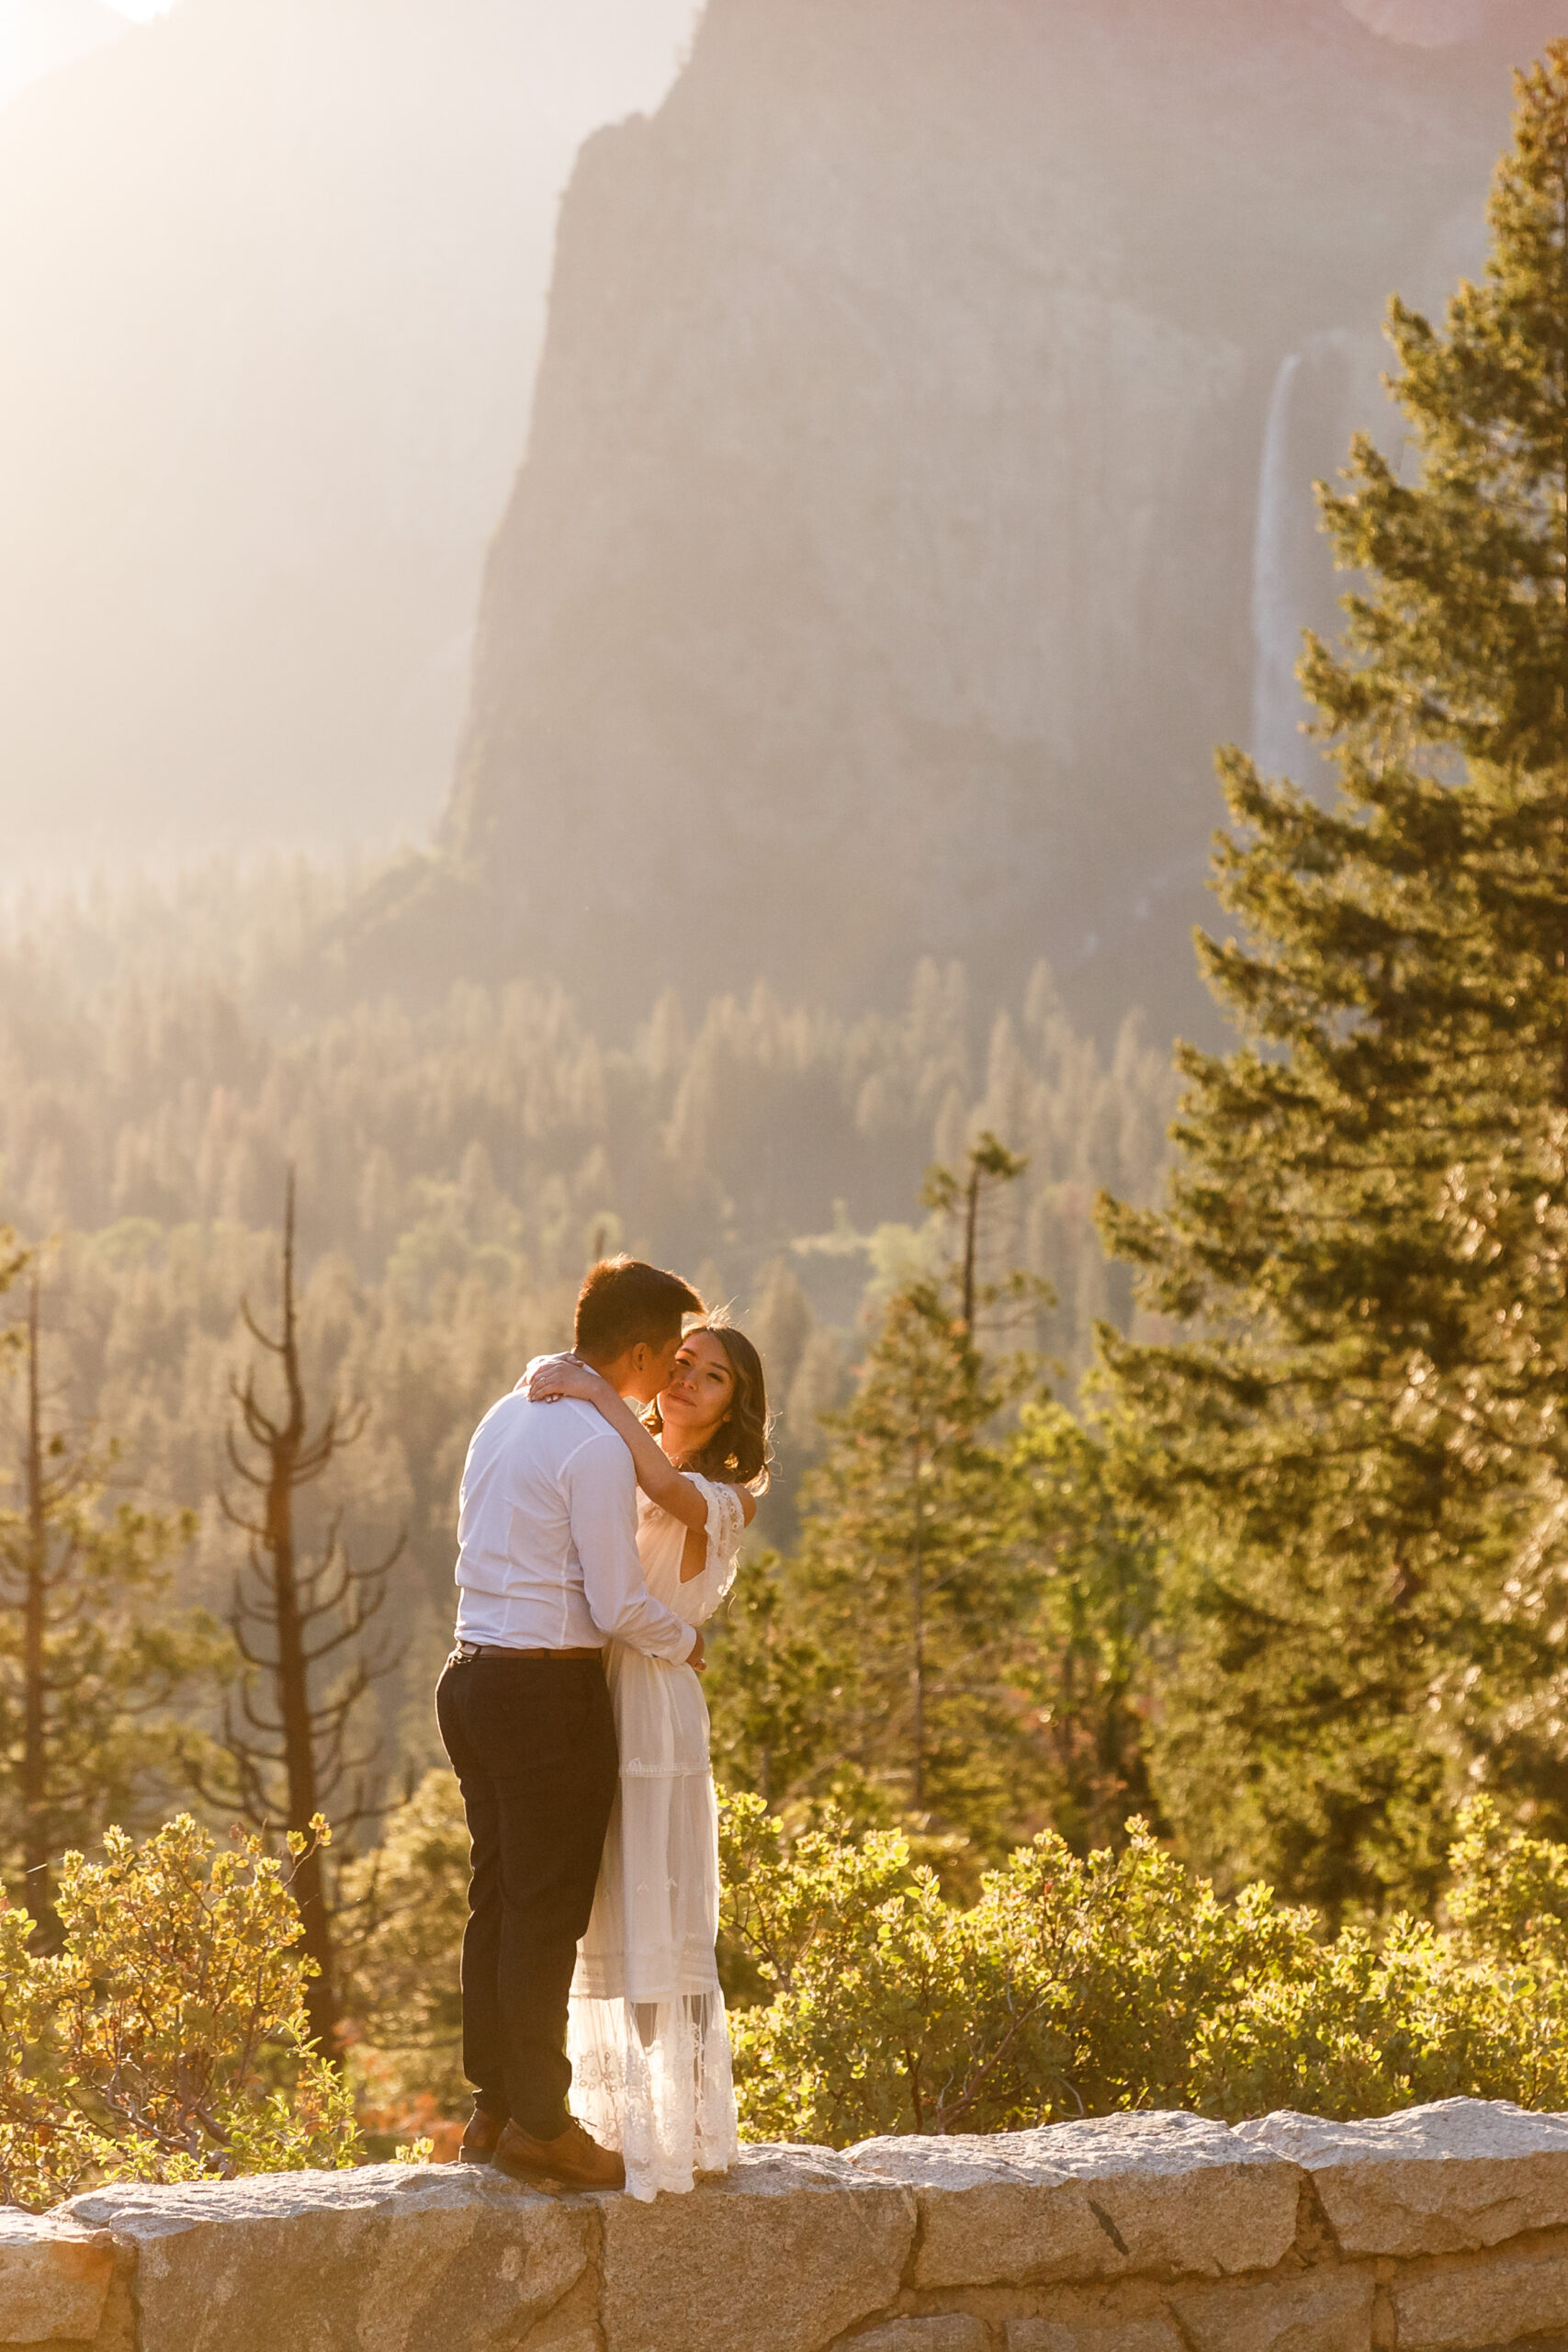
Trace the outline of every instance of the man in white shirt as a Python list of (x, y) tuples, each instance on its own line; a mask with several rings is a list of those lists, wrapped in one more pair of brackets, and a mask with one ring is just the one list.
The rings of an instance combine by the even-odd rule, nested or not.
[[(461, 2154), (525, 2178), (547, 2177), (575, 2187), (623, 2187), (625, 2167), (568, 2115), (567, 2012), (577, 1943), (586, 1929), (618, 1774), (616, 1740), (602, 1653), (607, 1639), (625, 1643), (681, 1670), (703, 1665), (702, 1636), (648, 1593), (636, 1547), (636, 1484), (629, 1450), (592, 1408), (572, 1399), (530, 1404), (525, 1382), (489, 1410), (469, 1444), (459, 1498), (457, 1640), (435, 1694), (440, 1732), (462, 1790), (472, 1847), (469, 1914), (462, 1952), (464, 2068), (478, 2095)], [(578, 1299), (573, 1349), (626, 1396), (650, 1403), (670, 1378), (685, 1316), (704, 1311), (699, 1296), (676, 1275), (622, 1257), (593, 1267)]]

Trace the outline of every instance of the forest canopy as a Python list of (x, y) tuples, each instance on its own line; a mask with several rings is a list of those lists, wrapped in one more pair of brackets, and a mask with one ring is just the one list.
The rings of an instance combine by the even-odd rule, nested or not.
[[(1126, 1306), (1091, 1225), (1097, 1189), (1155, 1197), (1172, 1091), (1165, 1057), (1130, 1016), (1108, 1057), (1070, 1026), (1043, 965), (1020, 1006), (975, 1008), (959, 967), (919, 966), (902, 1012), (848, 1022), (769, 994), (687, 1008), (667, 995), (608, 1046), (591, 1034), (560, 988), (459, 988), (436, 1004), (343, 1003), (306, 960), (348, 886), (304, 866), (243, 876), (223, 868), (79, 904), (16, 905), (0, 965), (0, 1220), (40, 1250), (45, 1380), (59, 1424), (110, 1439), (143, 1507), (197, 1513), (199, 1527), (175, 1576), (175, 1599), (221, 1617), (241, 1551), (218, 1506), (233, 1378), (254, 1355), (240, 1304), (273, 1298), (287, 1170), (297, 1177), (301, 1354), (310, 1394), (357, 1399), (367, 1428), (316, 1499), (345, 1513), (367, 1558), (408, 1532), (389, 1585), (403, 1660), (372, 1695), (389, 1786), (407, 1787), (437, 1756), (429, 1693), (450, 1635), (456, 1486), (471, 1428), (535, 1353), (565, 1340), (577, 1282), (594, 1254), (621, 1246), (682, 1268), (756, 1337), (767, 1364), (781, 1466), (758, 1540), (790, 1547), (800, 1476), (820, 1443), (818, 1416), (843, 1401), (865, 1339), (862, 1315), (940, 1253), (939, 1221), (919, 1204), (923, 1171), (980, 1125), (1005, 1131), (1030, 1160), (993, 1246), (1040, 1278), (1040, 1308), (1026, 1335), (1058, 1366), (1065, 1394), (1090, 1357), (1095, 1319)], [(17, 1394), (0, 1395), (14, 1455)]]

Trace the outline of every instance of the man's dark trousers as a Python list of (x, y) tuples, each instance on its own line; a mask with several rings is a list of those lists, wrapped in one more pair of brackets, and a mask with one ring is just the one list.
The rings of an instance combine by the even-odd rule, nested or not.
[(552, 2140), (567, 2127), (570, 2070), (565, 2052), (569, 1995), (577, 1942), (588, 1927), (601, 1856), (618, 1780), (616, 1729), (601, 1659), (582, 1657), (462, 1657), (455, 1652), (437, 1684), (436, 1711), (441, 1734), (464, 1798), (472, 1851), (468, 1919), (462, 1950), (463, 2064), (484, 2111), (511, 2119), (536, 2139)]

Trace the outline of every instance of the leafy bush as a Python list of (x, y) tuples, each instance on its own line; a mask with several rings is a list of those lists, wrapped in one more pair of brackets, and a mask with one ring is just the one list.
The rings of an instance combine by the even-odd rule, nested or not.
[(986, 1875), (976, 1905), (953, 1906), (895, 1832), (851, 1839), (835, 1821), (790, 1841), (756, 1797), (722, 1797), (726, 1933), (767, 1990), (763, 2002), (734, 2018), (737, 2085), (747, 2135), (842, 2144), (882, 2132), (998, 2131), (1134, 2108), (1183, 2109), (1235, 2120), (1287, 2105), (1333, 2116), (1369, 2115), (1456, 2093), (1508, 2098), (1536, 2108), (1568, 2105), (1568, 1849), (1503, 1830), (1489, 1801), (1472, 1802), (1461, 1818), (1444, 1928), (1403, 1916), (1378, 1944), (1358, 1928), (1325, 1941), (1313, 1912), (1279, 1906), (1261, 1884), (1225, 1903), (1135, 1823), (1125, 1850), (1080, 1858), (1048, 1833)]
[[(137, 1846), (122, 1829), (107, 1831), (102, 1864), (66, 1855), (56, 1895), (65, 1946), (49, 1958), (28, 1951), (29, 1918), (13, 1906), (0, 1907), (0, 2200), (39, 2210), (93, 2182), (118, 2178), (169, 2182), (260, 2171), (352, 2165), (360, 2153), (347, 2089), (308, 2041), (302, 1995), (308, 1964), (294, 1951), (300, 1923), (281, 1863), (265, 1855), (256, 1838), (239, 1834), (227, 1852), (187, 1816), (179, 1816)], [(296, 1860), (306, 1841), (290, 1838)]]

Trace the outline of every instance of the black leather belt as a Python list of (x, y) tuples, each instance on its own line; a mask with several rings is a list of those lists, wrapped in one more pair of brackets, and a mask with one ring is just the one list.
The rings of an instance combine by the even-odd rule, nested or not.
[(516, 1648), (492, 1645), (478, 1645), (458, 1641), (454, 1647), (451, 1657), (459, 1662), (466, 1662), (475, 1657), (539, 1659), (603, 1660), (602, 1646), (538, 1647)]

